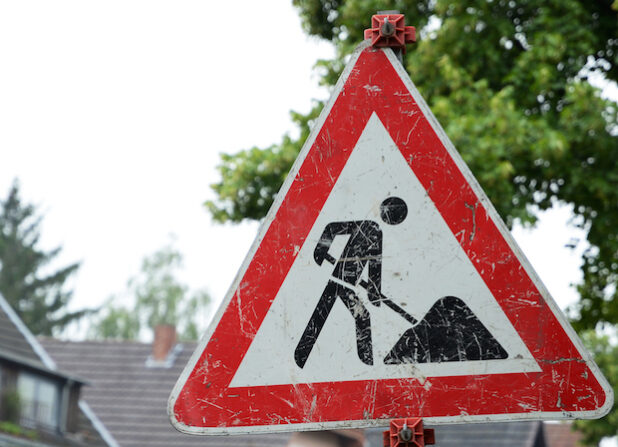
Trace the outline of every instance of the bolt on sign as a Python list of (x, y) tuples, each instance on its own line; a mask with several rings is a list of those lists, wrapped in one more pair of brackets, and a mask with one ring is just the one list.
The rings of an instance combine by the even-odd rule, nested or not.
[(391, 418), (417, 416), (432, 424), (533, 419), (596, 418), (608, 413), (613, 401), (612, 390), (591, 359), (393, 53), (390, 48), (376, 49), (367, 40), (356, 50), (295, 163), (220, 309), (174, 388), (169, 403), (170, 420), (179, 431), (196, 434), (231, 434), (386, 425)]

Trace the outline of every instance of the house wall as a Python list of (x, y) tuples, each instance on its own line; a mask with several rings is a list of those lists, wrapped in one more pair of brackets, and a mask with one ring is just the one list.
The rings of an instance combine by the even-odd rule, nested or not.
[(79, 423), (79, 406), (78, 408), (81, 385), (77, 384), (72, 386), (68, 385), (69, 387), (67, 407), (66, 420), (66, 425), (65, 430), (70, 433), (74, 433), (77, 432)]

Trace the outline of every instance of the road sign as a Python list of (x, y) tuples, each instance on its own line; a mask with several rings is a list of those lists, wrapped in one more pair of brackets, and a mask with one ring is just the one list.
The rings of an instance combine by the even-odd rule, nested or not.
[(390, 418), (417, 416), (430, 423), (584, 417), (600, 417), (611, 409), (613, 396), (610, 388), (534, 272), (488, 200), (390, 49), (373, 49), (366, 41), (357, 49), (284, 184), (228, 294), (171, 395), (168, 412), (175, 427), (187, 433), (218, 434), (319, 429), (384, 425)]

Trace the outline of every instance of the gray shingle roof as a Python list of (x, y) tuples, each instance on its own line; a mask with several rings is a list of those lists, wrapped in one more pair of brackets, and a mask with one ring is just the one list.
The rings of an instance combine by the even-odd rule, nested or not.
[(290, 434), (271, 434), (227, 437), (195, 436), (178, 433), (170, 424), (166, 411), (168, 397), (172, 388), (195, 348), (195, 343), (185, 345), (170, 368), (155, 368), (145, 366), (151, 351), (151, 345), (137, 342), (101, 341), (70, 342), (43, 338), (40, 343), (63, 370), (69, 371), (87, 380), (90, 386), (84, 386), (82, 396), (112, 435), (121, 447), (155, 446), (228, 446), (269, 447), (286, 446)]
[(39, 355), (28, 341), (25, 334), (22, 332), (23, 328), (20, 329), (19, 325), (24, 325), (7, 303), (4, 298), (0, 297), (0, 352), (10, 354), (14, 357), (18, 357), (44, 368), (45, 366)]
[[(436, 445), (440, 447), (546, 447), (542, 423), (538, 421), (520, 421), (516, 422), (496, 423), (479, 423), (456, 425), (427, 426), (434, 429)], [(377, 429), (373, 428), (366, 430), (367, 447), (382, 447), (382, 433), (386, 428)]]

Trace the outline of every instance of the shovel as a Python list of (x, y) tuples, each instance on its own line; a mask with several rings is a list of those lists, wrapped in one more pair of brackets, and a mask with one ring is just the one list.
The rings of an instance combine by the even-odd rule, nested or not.
[[(380, 298), (379, 302), (381, 302), (396, 312), (413, 325), (417, 325), (418, 321), (401, 307), (380, 292)], [(336, 259), (330, 255), (326, 253), (325, 260), (334, 265), (335, 265)], [(369, 287), (369, 283), (365, 280), (360, 280), (359, 285), (368, 291)]]

